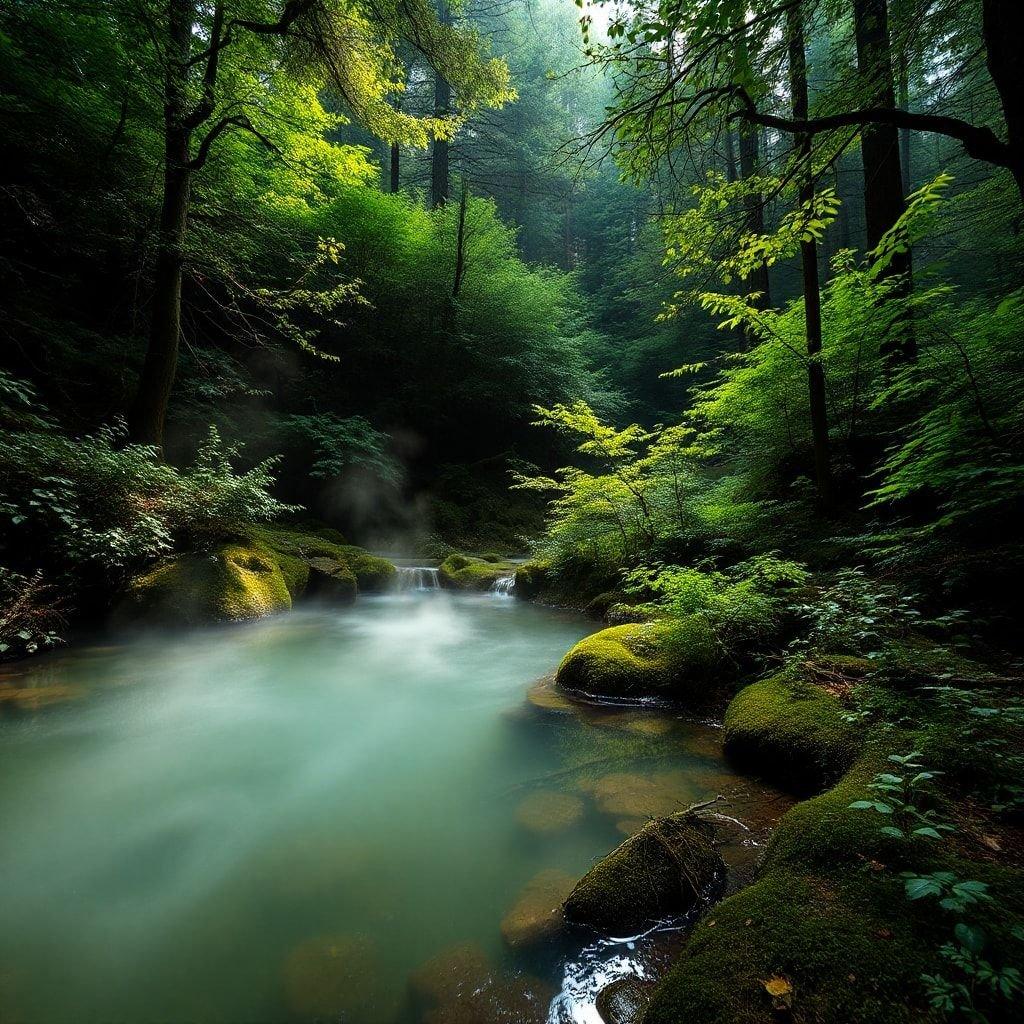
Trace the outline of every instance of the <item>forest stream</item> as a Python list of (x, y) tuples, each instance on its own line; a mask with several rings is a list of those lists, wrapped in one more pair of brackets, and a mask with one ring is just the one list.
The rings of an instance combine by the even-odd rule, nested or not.
[(598, 1022), (596, 991), (618, 976), (651, 977), (680, 942), (687, 921), (668, 921), (642, 936), (608, 939), (582, 928), (558, 927), (550, 912), (588, 867), (646, 819), (724, 794), (719, 826), (732, 887), (743, 881), (772, 823), (791, 805), (781, 794), (731, 772), (722, 759), (718, 728), (656, 708), (574, 707), (543, 685), (531, 687), (595, 624), (575, 614), (520, 602), (505, 593), (451, 594), (407, 574), (418, 586), (346, 606), (308, 605), (285, 616), (222, 629), (125, 635), (100, 646), (80, 646), (15, 668), (17, 686), (39, 687), (39, 700), (67, 698), (42, 714), (20, 710), (0, 719), (1, 820), (0, 1005), (17, 1020), (340, 1020), (350, 1024), (402, 1022)]

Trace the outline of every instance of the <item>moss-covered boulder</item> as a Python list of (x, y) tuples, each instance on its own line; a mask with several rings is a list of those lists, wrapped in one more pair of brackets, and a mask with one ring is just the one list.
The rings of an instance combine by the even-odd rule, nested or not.
[[(341, 574), (353, 577), (359, 592), (376, 592), (387, 589), (393, 581), (396, 573), (394, 564), (361, 548), (340, 542), (344, 539), (336, 531), (326, 528), (315, 533), (275, 526), (264, 525), (247, 527), (247, 536), (272, 552), (282, 563), (297, 560), (309, 566), (314, 559), (327, 559), (349, 570)], [(342, 586), (342, 596), (347, 596), (347, 587)], [(324, 582), (313, 577), (312, 583)]]
[(861, 732), (856, 725), (846, 720), (846, 710), (838, 696), (809, 680), (799, 668), (789, 668), (768, 678), (747, 686), (734, 697), (726, 710), (723, 732), (724, 749), (731, 761), (743, 769), (801, 793), (816, 792), (838, 779), (854, 762), (862, 746)]
[(693, 617), (677, 622), (631, 623), (607, 628), (583, 639), (566, 654), (557, 671), (557, 684), (569, 690), (596, 696), (634, 697), (655, 695), (695, 705), (705, 703), (717, 693), (725, 665), (724, 652), (712, 631), (701, 618)]
[(605, 932), (621, 934), (638, 928), (651, 919), (688, 910), (699, 900), (710, 894), (724, 878), (724, 865), (714, 845), (714, 834), (710, 825), (691, 814), (683, 812), (651, 821), (594, 866), (577, 884), (563, 906), (567, 920), (589, 925)]
[(184, 625), (251, 620), (291, 608), (292, 598), (285, 576), (273, 553), (261, 545), (251, 542), (231, 542), (220, 545), (209, 552), (181, 555), (163, 562), (148, 572), (135, 578), (128, 586), (122, 611), (128, 618), (143, 617)]
[(881, 750), (870, 748), (836, 786), (819, 796), (800, 803), (783, 816), (769, 844), (756, 882), (717, 905), (695, 929), (676, 964), (661, 982), (644, 1019), (645, 1024), (733, 1024), (750, 1024), (772, 1019), (773, 1001), (765, 983), (778, 982), (788, 986), (792, 1020), (830, 1024), (907, 1024), (934, 1021), (920, 975), (943, 970), (940, 945), (949, 940), (950, 919), (931, 900), (907, 901), (900, 872), (944, 869), (991, 884), (997, 899), (1010, 903), (1014, 890), (1020, 913), (1021, 873), (957, 860), (955, 854), (928, 843), (907, 843), (885, 836), (879, 816), (849, 806), (872, 795), (867, 786), (876, 772), (892, 769)]
[(459, 590), (488, 590), (498, 579), (512, 575), (515, 570), (515, 565), (503, 561), (493, 562), (483, 558), (460, 554), (451, 554), (441, 564), (438, 571), (439, 581), (443, 587)]
[(531, 600), (539, 597), (545, 586), (549, 570), (548, 564), (537, 561), (531, 561), (519, 565), (515, 570), (515, 593), (518, 598), (525, 600)]
[(347, 564), (328, 557), (312, 557), (306, 563), (308, 577), (307, 594), (343, 601), (354, 600), (358, 591), (357, 579)]

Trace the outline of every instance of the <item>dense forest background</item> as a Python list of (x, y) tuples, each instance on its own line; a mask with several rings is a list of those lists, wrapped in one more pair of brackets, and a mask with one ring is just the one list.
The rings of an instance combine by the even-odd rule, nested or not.
[[(566, 567), (586, 549), (587, 572), (611, 581), (636, 562), (778, 546), (814, 559), (909, 573), (947, 600), (1014, 597), (1019, 566), (1021, 245), (1019, 94), (1000, 47), (1015, 23), (1014, 5), (986, 0), (833, 0), (577, 7), (563, 0), (421, 3), (106, 0), (100, 3), (6, 3), (0, 26), (0, 250), (7, 513), (17, 537), (4, 556), (21, 578), (62, 571), (66, 556), (108, 571), (161, 548), (134, 535), (143, 500), (99, 501), (142, 450), (126, 442), (155, 446), (172, 468), (243, 474), (270, 501), (301, 505), (363, 543), (524, 548), (555, 489), (548, 555)], [(153, 529), (178, 535), (189, 526), (167, 520)], [(577, 468), (553, 477), (583, 442)]]

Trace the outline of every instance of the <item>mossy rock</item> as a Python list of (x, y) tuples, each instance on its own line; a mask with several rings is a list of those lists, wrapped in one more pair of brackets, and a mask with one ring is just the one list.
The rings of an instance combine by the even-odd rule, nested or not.
[(567, 653), (557, 671), (557, 684), (569, 690), (595, 696), (636, 697), (656, 695), (696, 706), (705, 703), (717, 693), (725, 665), (724, 653), (710, 628), (697, 616), (677, 622), (633, 623), (610, 627), (584, 638)]
[(310, 595), (315, 595), (342, 601), (350, 601), (356, 597), (358, 590), (357, 580), (349, 566), (345, 563), (326, 557), (313, 557), (306, 562), (309, 580), (307, 591)]
[[(249, 537), (271, 551), (284, 563), (296, 559), (309, 565), (315, 559), (327, 559), (347, 567), (361, 592), (376, 592), (386, 589), (393, 581), (396, 571), (395, 566), (389, 560), (372, 554), (361, 548), (343, 543), (342, 535), (328, 527), (314, 533), (274, 526), (249, 526), (246, 531)], [(298, 574), (293, 572), (293, 578), (298, 579)]]
[(439, 566), (439, 581), (443, 587), (459, 590), (488, 590), (498, 579), (511, 575), (515, 567), (509, 562), (493, 562), (477, 557), (460, 554), (451, 554)]
[(548, 564), (536, 561), (520, 564), (515, 571), (515, 595), (521, 599), (531, 600), (539, 596), (544, 588), (549, 571)]
[(345, 545), (342, 548), (344, 559), (357, 580), (359, 592), (380, 592), (389, 588), (395, 579), (397, 571), (393, 562), (355, 546)]
[(123, 611), (130, 617), (155, 618), (173, 624), (191, 625), (209, 623), (253, 620), (291, 608), (292, 599), (286, 578), (273, 552), (256, 543), (224, 543), (209, 553), (184, 554), (164, 562), (147, 573), (137, 577), (129, 584)]
[(594, 866), (577, 884), (565, 902), (564, 909), (567, 920), (588, 925), (608, 933), (623, 934), (638, 928), (651, 919), (684, 912), (715, 889), (724, 878), (724, 865), (714, 845), (714, 833), (710, 825), (690, 814), (682, 812), (651, 821)]
[(835, 695), (805, 679), (799, 669), (787, 669), (768, 678), (747, 686), (734, 697), (726, 710), (723, 729), (724, 751), (731, 761), (746, 770), (800, 793), (816, 792), (835, 781), (850, 768), (862, 747), (862, 735), (857, 726), (844, 720), (845, 708)]

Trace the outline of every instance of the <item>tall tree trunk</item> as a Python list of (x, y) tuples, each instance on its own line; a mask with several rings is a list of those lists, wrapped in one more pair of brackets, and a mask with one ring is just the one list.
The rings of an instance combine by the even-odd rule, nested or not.
[[(431, 205), (436, 209), (448, 201), (450, 192), (450, 146), (449, 142), (435, 138), (432, 146), (431, 167)], [(435, 70), (434, 83), (434, 116), (441, 118), (447, 117), (451, 111), (451, 88), (449, 83), (439, 72)], [(446, 0), (440, 0), (438, 16), (441, 23), (448, 26), (452, 20), (451, 13)]]
[(390, 192), (394, 194), (400, 191), (400, 148), (399, 143), (395, 142), (390, 145)]
[(154, 446), (162, 452), (166, 414), (176, 371), (181, 323), (181, 302), (183, 250), (188, 218), (191, 170), (189, 165), (191, 129), (186, 125), (187, 71), (195, 13), (195, 0), (169, 0), (164, 106), (164, 178), (148, 344), (133, 406), (129, 414), (130, 435), (133, 441)]
[(1012, 152), (1013, 165), (1011, 169), (1022, 197), (1024, 199), (1024, 79), (1020, 67), (1020, 55), (1021, 41), (1024, 37), (1024, 4), (1019, 0), (983, 0), (982, 10), (983, 22), (982, 28), (988, 69), (999, 94), (1006, 124), (1007, 140)]
[[(747, 130), (740, 131), (740, 171), (743, 179), (748, 180), (756, 174), (759, 156), (759, 138), (757, 128), (752, 126)], [(763, 197), (760, 193), (748, 194), (745, 200), (746, 218), (746, 229), (755, 234), (764, 234), (765, 227)], [(771, 304), (768, 269), (766, 264), (762, 264), (751, 275), (750, 282), (753, 290), (762, 294), (755, 304), (759, 309), (767, 309)]]
[(737, 179), (737, 169), (734, 138), (732, 130), (727, 128), (725, 132), (725, 150), (726, 178), (729, 183), (734, 183)]
[[(820, 286), (816, 243), (812, 237), (801, 242), (801, 254), (805, 311), (809, 404), (815, 471), (819, 502), (823, 510), (831, 509), (834, 499), (831, 466), (827, 404), (824, 369), (821, 359), (822, 337)], [(787, 14), (790, 83), (794, 120), (807, 120), (809, 105), (802, 4), (797, 3), (789, 7)], [(798, 172), (800, 176), (799, 198), (802, 205), (812, 203), (814, 196), (811, 137), (805, 134), (796, 136), (797, 158), (805, 164)]]
[(452, 297), (456, 298), (460, 293), (465, 271), (465, 239), (466, 217), (468, 201), (468, 190), (465, 178), (462, 178), (458, 217), (456, 251), (456, 262), (454, 275)]
[[(865, 193), (866, 240), (868, 249), (874, 249), (906, 209), (897, 129), (890, 125), (865, 125), (861, 132)], [(853, 0), (855, 31), (859, 74), (866, 90), (865, 102), (869, 105), (895, 107), (895, 95), (888, 21), (887, 0)], [(889, 360), (913, 359), (917, 353), (911, 323), (902, 321), (895, 325), (890, 337), (884, 342), (882, 354)], [(894, 256), (888, 273), (905, 276), (908, 289), (911, 270), (910, 251)]]

